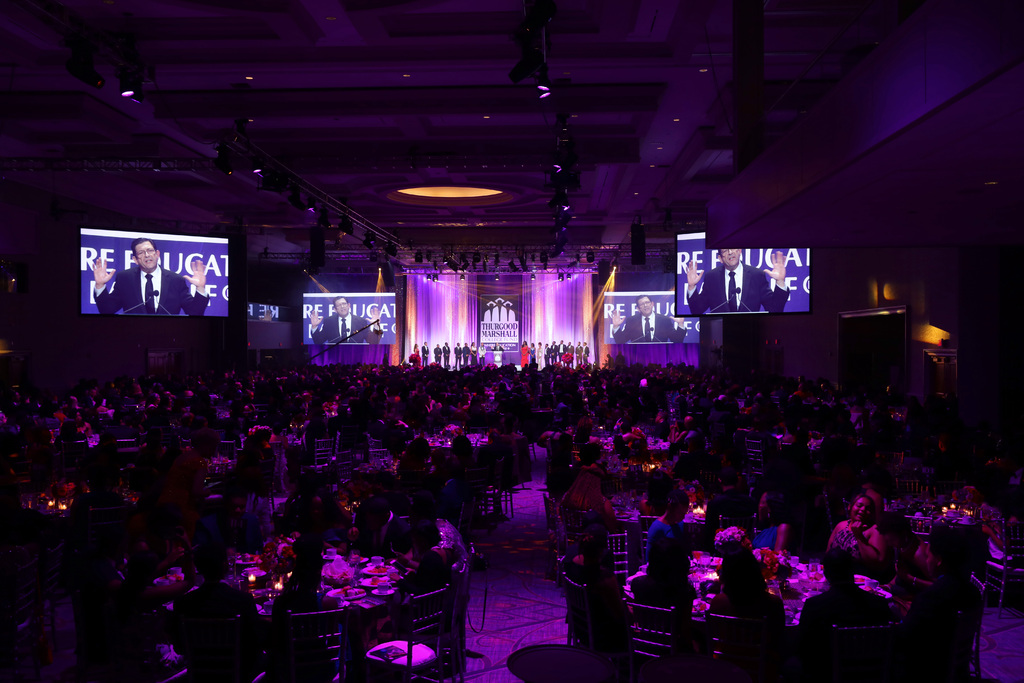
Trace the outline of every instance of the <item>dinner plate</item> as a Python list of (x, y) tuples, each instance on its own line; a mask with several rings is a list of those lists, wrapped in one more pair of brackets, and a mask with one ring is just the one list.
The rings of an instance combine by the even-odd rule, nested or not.
[(386, 596), (391, 595), (395, 592), (393, 588), (388, 588), (380, 587), (382, 588), (377, 588), (371, 591), (373, 594), (379, 596)]
[(854, 580), (857, 585), (863, 586), (869, 579), (869, 577), (862, 575), (858, 575), (854, 574)]
[(386, 586), (390, 586), (392, 580), (388, 577), (372, 577), (359, 580), (360, 585), (364, 587), (373, 588)]
[(367, 567), (361, 570), (363, 574), (373, 576), (384, 576), (393, 571), (388, 565), (379, 565), (377, 566)]
[(862, 587), (862, 590), (887, 599), (892, 599), (892, 594), (888, 591), (880, 587), (870, 588)]
[(257, 578), (262, 577), (266, 575), (266, 571), (257, 568), (255, 569), (250, 569), (242, 571), (242, 578), (246, 580), (251, 575)]
[(709, 603), (703, 600), (699, 599), (694, 599), (692, 607), (692, 614), (702, 614), (706, 612), (710, 607)]
[(332, 590), (327, 592), (326, 595), (340, 600), (357, 600), (366, 596), (366, 590), (359, 588), (353, 588), (341, 588)]

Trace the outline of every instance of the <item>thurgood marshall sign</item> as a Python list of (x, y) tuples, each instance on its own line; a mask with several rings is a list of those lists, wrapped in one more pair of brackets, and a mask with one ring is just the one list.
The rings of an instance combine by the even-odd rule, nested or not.
[(480, 323), (479, 342), (481, 346), (492, 347), (497, 344), (505, 350), (518, 349), (520, 345), (520, 323), (518, 319), (518, 302), (517, 297), (509, 296), (500, 296), (495, 298), (485, 297), (481, 298), (480, 312), (481, 318)]

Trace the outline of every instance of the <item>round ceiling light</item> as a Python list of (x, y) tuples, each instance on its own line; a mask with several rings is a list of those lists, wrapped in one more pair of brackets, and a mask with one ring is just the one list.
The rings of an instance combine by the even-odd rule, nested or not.
[(401, 203), (422, 206), (484, 206), (505, 203), (515, 198), (513, 194), (497, 189), (478, 187), (443, 185), (445, 186), (423, 186), (404, 188), (387, 193), (388, 199)]

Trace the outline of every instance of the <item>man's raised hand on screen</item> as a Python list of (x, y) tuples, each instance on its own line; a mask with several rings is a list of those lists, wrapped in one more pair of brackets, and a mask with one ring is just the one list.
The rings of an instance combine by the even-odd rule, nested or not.
[(772, 253), (772, 270), (764, 269), (763, 272), (776, 281), (777, 287), (786, 288), (786, 267), (787, 257), (783, 252), (778, 250)]
[(699, 283), (704, 273), (704, 270), (697, 270), (696, 261), (694, 260), (690, 260), (686, 272), (688, 290), (694, 290)]
[(322, 320), (322, 319), (317, 313), (315, 309), (311, 311), (310, 318), (310, 323), (313, 329), (317, 328)]
[(614, 310), (611, 316), (611, 320), (613, 327), (617, 328), (623, 323), (623, 319), (621, 315), (618, 310)]
[(108, 271), (106, 265), (106, 260), (102, 258), (98, 258), (94, 260), (93, 271), (96, 291), (100, 291), (114, 276), (114, 271)]
[(205, 272), (206, 268), (205, 263), (199, 259), (192, 262), (192, 276), (186, 275), (184, 277), (186, 281), (195, 286), (198, 294), (205, 296), (206, 278)]

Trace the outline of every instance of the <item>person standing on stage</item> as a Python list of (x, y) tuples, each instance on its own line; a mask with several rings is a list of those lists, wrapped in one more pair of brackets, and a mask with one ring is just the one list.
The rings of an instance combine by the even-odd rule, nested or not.
[(473, 366), (479, 366), (478, 351), (475, 342), (473, 342), (470, 347), (470, 353), (471, 361)]
[(450, 359), (451, 349), (448, 342), (446, 341), (442, 349), (443, 359), (443, 364), (445, 369), (449, 369), (450, 365)]
[(578, 342), (575, 349), (576, 363), (577, 367), (581, 367), (583, 363), (583, 347), (582, 342)]
[(421, 350), (422, 362), (425, 368), (425, 366), (429, 365), (429, 357), (430, 359), (429, 350), (429, 346), (427, 342), (423, 342)]
[(434, 357), (434, 361), (436, 364), (441, 365), (442, 357), (442, 350), (440, 344), (436, 344), (433, 353)]
[(458, 370), (460, 369), (462, 362), (462, 347), (457, 343), (456, 343), (453, 350), (455, 358), (455, 369)]
[(535, 364), (537, 361), (537, 349), (535, 343), (531, 343), (530, 348), (529, 359), (531, 364)]
[(591, 351), (588, 342), (584, 342), (583, 355), (583, 359), (585, 364), (589, 365), (590, 361), (590, 357)]
[(526, 342), (524, 341), (521, 346), (520, 353), (521, 369), (525, 370), (529, 363), (529, 348)]
[(468, 343), (464, 343), (462, 347), (463, 363), (463, 368), (469, 365), (471, 361), (471, 351), (470, 347)]

